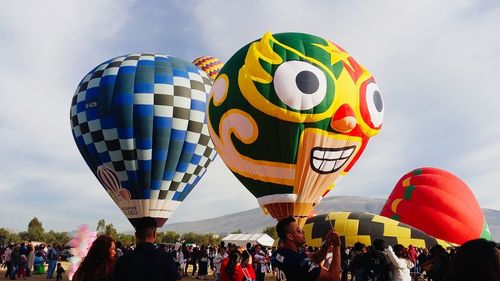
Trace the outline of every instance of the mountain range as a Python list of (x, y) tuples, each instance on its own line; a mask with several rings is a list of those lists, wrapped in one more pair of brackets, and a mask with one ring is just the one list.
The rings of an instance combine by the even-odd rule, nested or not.
[[(249, 210), (235, 213), (213, 218), (195, 221), (168, 224), (162, 228), (166, 231), (174, 231), (178, 233), (194, 232), (201, 233), (214, 233), (223, 235), (240, 230), (244, 233), (261, 233), (266, 227), (276, 225), (276, 220), (269, 216), (264, 214), (260, 207)], [(379, 214), (385, 202), (384, 199), (369, 198), (361, 197), (339, 196), (335, 197), (325, 197), (316, 208), (317, 214), (323, 214), (329, 212), (345, 211), (358, 212), (366, 212)], [(483, 209), (484, 214), (492, 232), (494, 241), (500, 241), (500, 211), (491, 209)]]

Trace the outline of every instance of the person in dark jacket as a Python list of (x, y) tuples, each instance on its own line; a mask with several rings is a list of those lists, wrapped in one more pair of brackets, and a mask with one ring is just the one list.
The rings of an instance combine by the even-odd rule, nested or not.
[(137, 243), (134, 250), (125, 254), (117, 260), (112, 275), (112, 280), (117, 281), (174, 281), (181, 280), (172, 256), (164, 251), (158, 251), (155, 246), (157, 224), (155, 219), (151, 217), (144, 217), (137, 222), (135, 227), (136, 231), (135, 234)]
[(432, 264), (429, 271), (427, 272), (429, 277), (434, 281), (442, 281), (446, 272), (447, 272), (450, 264), (450, 258), (448, 254), (444, 248), (441, 245), (437, 244), (431, 248), (431, 258), (429, 262)]
[[(280, 239), (284, 243), (283, 247), (278, 249), (273, 255), (271, 259), (276, 278), (277, 280), (300, 281), (311, 280), (324, 281), (340, 281), (341, 277), (340, 248), (340, 238), (336, 232), (332, 230), (328, 233), (321, 248), (315, 252), (308, 255), (298, 250), (306, 243), (304, 233), (297, 222), (293, 217), (281, 219), (276, 226), (276, 231)], [(323, 268), (320, 264), (324, 261), (330, 248), (332, 251), (332, 261), (328, 269)]]
[(18, 272), (19, 268), (19, 264), (21, 259), (20, 250), (20, 246), (18, 245), (16, 245), (13, 250), (10, 257), (11, 261), (11, 266), (12, 270), (10, 272), (9, 277), (11, 280), (15, 280), (16, 273)]
[(361, 260), (361, 265), (363, 273), (363, 278), (360, 280), (367, 280), (388, 281), (391, 279), (390, 274), (391, 266), (389, 261), (384, 253), (384, 251), (387, 246), (385, 241), (381, 239), (374, 239), (372, 246), (367, 247), (367, 252), (362, 255)]

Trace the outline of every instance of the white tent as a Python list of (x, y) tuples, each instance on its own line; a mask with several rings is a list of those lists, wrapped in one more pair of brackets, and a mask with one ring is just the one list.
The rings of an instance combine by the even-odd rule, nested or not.
[(230, 234), (222, 239), (226, 244), (231, 243), (240, 246), (246, 246), (247, 243), (251, 243), (253, 245), (258, 244), (269, 247), (273, 246), (274, 240), (273, 238), (266, 234), (258, 233), (260, 234)]

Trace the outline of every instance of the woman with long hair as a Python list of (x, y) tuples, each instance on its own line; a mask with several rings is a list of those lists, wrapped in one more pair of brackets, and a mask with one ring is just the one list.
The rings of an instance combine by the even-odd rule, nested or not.
[(389, 245), (384, 251), (390, 261), (392, 265), (392, 279), (390, 280), (397, 281), (411, 281), (410, 269), (414, 267), (414, 263), (410, 260), (407, 249), (403, 246), (399, 244), (394, 245), (394, 249)]
[[(255, 273), (252, 267), (252, 258), (249, 254), (247, 259), (243, 259), (242, 252), (242, 246), (240, 249), (236, 249), (232, 251), (229, 255), (227, 263), (223, 262), (220, 269), (221, 281), (237, 281), (252, 280), (256, 278)], [(243, 267), (242, 262), (246, 262)]]
[(110, 280), (111, 275), (116, 260), (115, 241), (111, 238), (102, 234), (93, 242), (86, 256), (73, 276), (73, 281), (106, 281)]

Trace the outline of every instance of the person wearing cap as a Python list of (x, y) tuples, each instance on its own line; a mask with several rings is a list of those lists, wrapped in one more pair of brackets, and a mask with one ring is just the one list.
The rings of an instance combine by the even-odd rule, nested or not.
[[(303, 231), (293, 217), (289, 217), (279, 221), (276, 227), (277, 234), (283, 243), (283, 247), (277, 250), (271, 259), (274, 272), (277, 281), (328, 281), (340, 281), (341, 276), (340, 255), (340, 249), (341, 243), (338, 233), (332, 229), (328, 234), (323, 244), (319, 250), (310, 254), (302, 253), (298, 250), (306, 243)], [(323, 268), (320, 264), (325, 258), (330, 248), (332, 251), (332, 261), (328, 269)]]
[(136, 248), (132, 251), (127, 253), (118, 259), (115, 265), (112, 275), (112, 280), (117, 281), (154, 281), (158, 280), (167, 281), (176, 281), (181, 279), (177, 270), (173, 257), (164, 251), (158, 251), (155, 245), (157, 224), (155, 219), (150, 217), (144, 217), (135, 224)]

